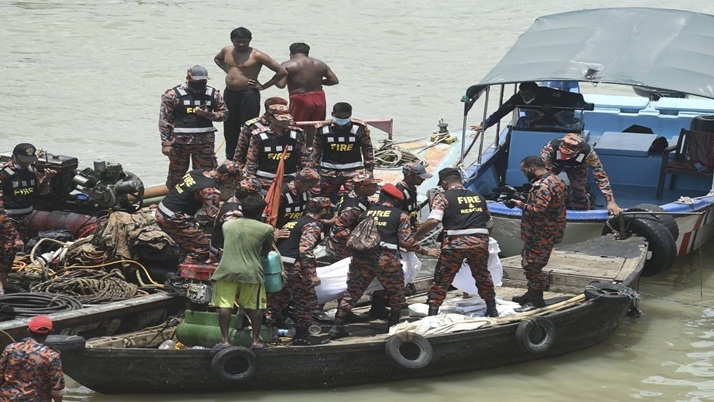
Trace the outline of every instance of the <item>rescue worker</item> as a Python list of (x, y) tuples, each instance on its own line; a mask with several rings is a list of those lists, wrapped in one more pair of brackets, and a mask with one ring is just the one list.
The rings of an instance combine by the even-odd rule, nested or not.
[(315, 289), (321, 283), (317, 273), (317, 265), (314, 253), (314, 249), (320, 240), (323, 229), (321, 219), (331, 211), (331, 201), (324, 197), (316, 197), (307, 202), (307, 213), (299, 219), (287, 239), (278, 246), (284, 266), (285, 284), (282, 290), (269, 296), (266, 317), (266, 321), (269, 325), (273, 326), (283, 309), (287, 308), (289, 302), (293, 301), (295, 308), (295, 334), (292, 345), (303, 346), (314, 344), (313, 340), (309, 338), (308, 328), (311, 324), (313, 311), (318, 308), (318, 301)]
[(184, 263), (205, 263), (209, 256), (209, 238), (201, 229), (197, 217), (199, 210), (203, 213), (202, 219), (206, 222), (213, 222), (219, 212), (220, 196), (219, 185), (230, 179), (231, 174), (237, 172), (237, 167), (233, 167), (234, 171), (227, 165), (222, 165), (216, 169), (210, 171), (192, 170), (188, 172), (178, 184), (174, 186), (159, 204), (156, 210), (156, 221), (160, 228), (171, 237), (180, 248), (185, 258)]
[(394, 205), (399, 207), (409, 215), (412, 227), (412, 230), (417, 230), (420, 224), (418, 220), (420, 209), (417, 197), (417, 187), (423, 183), (423, 181), (434, 176), (427, 172), (424, 166), (419, 163), (413, 162), (404, 165), (402, 169), (404, 179), (395, 185), (404, 195), (404, 200)]
[(591, 200), (587, 190), (587, 176), (588, 168), (592, 168), (595, 181), (606, 199), (608, 211), (613, 215), (618, 215), (623, 211), (616, 202), (610, 184), (609, 179), (599, 158), (595, 151), (579, 134), (569, 133), (563, 137), (552, 140), (543, 147), (540, 155), (544, 162), (546, 169), (556, 175), (565, 172), (570, 182), (568, 202), (568, 208), (578, 210), (588, 210), (592, 208)]
[(271, 184), (275, 180), (277, 168), (284, 150), (287, 149), (284, 166), (284, 181), (292, 181), (297, 173), (305, 164), (304, 157), (305, 145), (302, 129), (293, 126), (293, 120), (288, 111), (288, 107), (284, 105), (273, 105), (268, 108), (268, 118), (269, 126), (261, 131), (254, 133), (250, 140), (245, 170), (248, 177), (255, 177), (261, 182), (264, 189), (268, 190)]
[(528, 156), (521, 161), (520, 169), (532, 184), (526, 203), (519, 200), (512, 200), (512, 205), (523, 210), (521, 224), (521, 238), (524, 242), (521, 264), (528, 282), (528, 290), (525, 294), (512, 298), (513, 301), (525, 306), (529, 305), (535, 308), (545, 307), (543, 293), (547, 286), (547, 274), (542, 271), (548, 261), (554, 246), (562, 241), (566, 223), (566, 211), (567, 189), (565, 182), (558, 176), (549, 172), (545, 167), (543, 160), (537, 156)]
[(33, 164), (38, 160), (35, 147), (28, 143), (22, 143), (15, 146), (10, 161), (0, 165), (0, 294), (4, 294), (7, 283), (7, 275), (11, 271), (16, 253), (23, 249), (29, 221), (33, 211), (33, 197), (40, 184), (48, 183), (57, 173), (54, 169), (36, 169)]
[(269, 115), (268, 110), (271, 105), (288, 105), (288, 101), (279, 97), (273, 97), (266, 99), (264, 103), (265, 113), (261, 116), (256, 117), (247, 121), (241, 126), (236, 148), (232, 160), (238, 164), (241, 169), (245, 169), (248, 149), (250, 144), (250, 140), (254, 134), (265, 130), (269, 125)]
[(223, 248), (224, 242), (222, 227), (225, 222), (242, 217), (242, 203), (249, 197), (254, 197), (263, 198), (261, 194), (261, 183), (255, 179), (243, 178), (238, 184), (234, 195), (221, 205), (219, 212), (215, 220), (210, 240), (210, 251), (219, 260)]
[(186, 82), (173, 88), (167, 90), (161, 98), (159, 121), (159, 130), (161, 138), (162, 153), (169, 157), (169, 167), (166, 184), (168, 189), (172, 189), (181, 179), (188, 170), (192, 160), (193, 169), (212, 170), (218, 166), (214, 149), (215, 145), (215, 130), (213, 122), (223, 122), (228, 116), (228, 111), (220, 91), (207, 85), (208, 73), (206, 67), (195, 65), (187, 70)]
[(349, 335), (344, 326), (348, 314), (373, 280), (376, 277), (388, 294), (390, 310), (388, 327), (397, 324), (401, 316), (402, 309), (406, 307), (404, 274), (400, 257), (400, 248), (435, 257), (439, 252), (435, 249), (423, 249), (412, 236), (408, 215), (393, 205), (398, 201), (403, 201), (404, 195), (393, 184), (385, 184), (380, 191), (379, 205), (370, 208), (363, 219), (375, 219), (380, 239), (380, 246), (375, 250), (370, 252), (356, 253), (352, 258), (348, 271), (347, 288), (339, 304), (334, 323), (328, 334), (331, 339), (338, 339)]
[(452, 168), (446, 168), (439, 171), (439, 184), (445, 192), (436, 195), (431, 202), (431, 213), (427, 219), (415, 233), (417, 240), (441, 223), (445, 231), (441, 246), (441, 253), (434, 271), (434, 281), (428, 293), (429, 315), (436, 315), (445, 298), (448, 289), (465, 259), (475, 280), (479, 295), (487, 303), (486, 315), (492, 317), (498, 317), (498, 312), (496, 307), (494, 285), (488, 267), (488, 251), (489, 235), (493, 222), (484, 197), (463, 187), (461, 174), (459, 170)]
[(332, 261), (338, 261), (351, 256), (352, 252), (348, 249), (346, 245), (349, 235), (357, 224), (361, 215), (369, 209), (370, 202), (368, 198), (376, 193), (379, 188), (378, 183), (382, 181), (365, 174), (358, 174), (352, 178), (353, 184), (353, 190), (343, 196), (337, 208), (336, 219), (330, 230), (330, 232), (326, 242), (328, 255)]
[(311, 158), (312, 167), (319, 170), (321, 183), (321, 195), (330, 198), (335, 204), (341, 185), (347, 193), (352, 190), (352, 183), (351, 178), (361, 173), (373, 175), (374, 165), (374, 153), (369, 130), (365, 123), (355, 119), (351, 119), (352, 107), (349, 103), (339, 102), (333, 106), (332, 121), (317, 125)]
[(319, 177), (316, 171), (310, 168), (306, 168), (299, 171), (294, 181), (283, 185), (276, 226), (276, 232), (275, 236), (279, 243), (290, 236), (290, 232), (299, 220), (305, 213), (307, 204), (312, 197), (310, 190), (314, 187), (319, 186)]

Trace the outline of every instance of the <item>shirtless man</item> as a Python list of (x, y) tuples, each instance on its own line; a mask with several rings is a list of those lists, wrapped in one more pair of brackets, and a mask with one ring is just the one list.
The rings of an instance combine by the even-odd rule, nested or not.
[(288, 76), (282, 79), (275, 85), (279, 88), (283, 88), (287, 85), (290, 95), (290, 112), (296, 121), (321, 121), (326, 119), (326, 105), (325, 94), (321, 86), (329, 86), (338, 84), (339, 80), (327, 64), (317, 59), (308, 56), (310, 48), (306, 43), (293, 43), (290, 47), (290, 59), (280, 64), (288, 71)]
[[(230, 35), (232, 45), (224, 47), (214, 58), (215, 63), (226, 72), (224, 99), (229, 111), (228, 117), (224, 122), (224, 131), (226, 159), (232, 160), (237, 143), (240, 127), (248, 120), (260, 115), (260, 91), (271, 87), (287, 76), (287, 71), (268, 55), (249, 46), (253, 36), (250, 31), (242, 26), (233, 30)], [(259, 84), (258, 77), (263, 65), (276, 73), (267, 83)]]

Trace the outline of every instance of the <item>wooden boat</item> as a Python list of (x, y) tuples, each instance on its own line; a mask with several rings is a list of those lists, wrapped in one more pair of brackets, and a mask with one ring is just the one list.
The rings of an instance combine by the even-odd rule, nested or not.
[[(81, 384), (101, 393), (172, 393), (317, 388), (329, 388), (359, 384), (443, 375), (512, 364), (560, 355), (595, 345), (608, 337), (636, 305), (637, 295), (630, 287), (635, 286), (643, 267), (647, 251), (646, 241), (638, 236), (620, 241), (610, 235), (554, 250), (549, 267), (550, 290), (546, 293), (547, 307), (492, 319), (459, 317), (463, 320), (449, 326), (462, 328), (450, 333), (443, 325), (435, 332), (414, 330), (414, 325), (430, 319), (448, 319), (456, 316), (445, 314), (426, 318), (416, 323), (403, 322), (392, 328), (393, 335), (385, 334), (385, 323), (349, 324), (350, 337), (315, 346), (275, 346), (254, 350), (236, 346), (216, 351), (209, 349), (155, 349), (156, 345), (168, 337), (166, 332), (158, 331), (152, 337), (145, 334), (119, 339), (86, 341), (78, 337), (53, 337), (47, 341), (61, 351), (65, 373)], [(496, 293), (504, 300), (522, 292), (525, 285), (518, 257), (502, 260), (507, 278)], [(423, 296), (409, 302), (424, 301)]]
[[(671, 239), (661, 239), (645, 269), (645, 275), (655, 274), (669, 267), (675, 258), (700, 248), (714, 233), (714, 191), (711, 160), (704, 160), (699, 172), (695, 167), (703, 157), (696, 157), (694, 134), (706, 144), (710, 144), (714, 126), (714, 77), (706, 61), (714, 57), (714, 48), (696, 38), (714, 36), (714, 16), (687, 11), (647, 8), (608, 8), (582, 10), (540, 17), (517, 41), (506, 55), (479, 83), (468, 88), (465, 96), (464, 131), (469, 110), (480, 98), (485, 110), (476, 114), (479, 121), (488, 116), (488, 98), (502, 101), (515, 93), (518, 83), (531, 81), (583, 92), (584, 102), (558, 111), (570, 115), (570, 121), (556, 119), (556, 123), (540, 124), (537, 119), (528, 122), (532, 108), (515, 111), (511, 122), (502, 131), (496, 126), (494, 143), (484, 148), (483, 137), (476, 162), (465, 170), (469, 188), (496, 201), (488, 206), (494, 217), (493, 237), (497, 239), (504, 255), (517, 255), (522, 248), (519, 232), (520, 210), (507, 208), (502, 202), (504, 193), (495, 190), (507, 185), (519, 189), (526, 181), (518, 166), (524, 156), (537, 155), (545, 144), (570, 132), (579, 133), (598, 154), (608, 174), (617, 203), (624, 208), (639, 212), (651, 210), (659, 217), (669, 214), (675, 221)], [(590, 174), (589, 184), (597, 208), (587, 211), (568, 210), (564, 243), (574, 243), (603, 234), (609, 217), (602, 196)], [(633, 217), (625, 214), (624, 230), (630, 230)], [(634, 89), (637, 95), (625, 96), (621, 88)], [(662, 148), (653, 147), (657, 138)]]

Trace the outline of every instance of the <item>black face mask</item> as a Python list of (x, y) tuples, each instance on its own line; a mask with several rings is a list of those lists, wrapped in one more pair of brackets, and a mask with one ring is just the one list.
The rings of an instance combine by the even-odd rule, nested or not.
[(527, 179), (531, 182), (538, 177), (533, 170), (528, 170), (525, 175)]
[(196, 92), (203, 91), (206, 89), (207, 85), (208, 84), (204, 81), (188, 81), (188, 86), (191, 90)]

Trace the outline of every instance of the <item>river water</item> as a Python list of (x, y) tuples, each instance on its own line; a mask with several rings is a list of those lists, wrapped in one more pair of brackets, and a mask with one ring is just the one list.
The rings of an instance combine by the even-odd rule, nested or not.
[[(328, 62), (342, 83), (327, 89), (328, 105), (342, 100), (352, 103), (356, 118), (394, 118), (397, 140), (429, 135), (442, 117), (456, 130), (461, 126), (462, 104), (458, 101), (466, 88), (480, 79), (537, 16), (571, 10), (612, 6), (612, 1), (594, 0), (585, 3), (542, 0), (537, 2), (364, 0), (360, 1), (265, 1), (109, 0), (97, 1), (55, 0), (0, 1), (0, 69), (4, 74), (0, 113), (0, 151), (9, 151), (16, 143), (28, 141), (51, 152), (79, 157), (81, 168), (98, 159), (121, 163), (149, 184), (164, 182), (168, 161), (161, 155), (157, 124), (159, 100), (164, 90), (182, 82), (187, 68), (197, 63), (208, 67), (212, 85), (223, 90), (223, 75), (211, 59), (229, 40), (229, 31), (240, 25), (253, 30), (253, 46), (282, 61), (288, 58), (288, 45), (299, 40), (312, 45), (311, 55)], [(660, 401), (714, 401), (714, 249), (707, 248), (679, 260), (674, 268), (660, 276), (641, 280), (642, 317), (625, 322), (607, 342), (590, 349), (555, 359), (444, 378), (398, 382), (335, 390), (233, 394), (151, 396), (147, 395), (113, 396), (98, 395), (70, 381), (66, 401), (222, 401), (241, 400), (282, 401), (383, 400), (416, 402), (484, 400), (514, 401), (633, 400)], [(650, 6), (693, 10), (714, 14), (714, 2), (702, 0), (638, 1), (620, 0), (617, 6)], [(262, 96), (286, 96), (284, 91), (271, 87)], [(266, 70), (260, 77), (265, 82), (270, 76)]]

